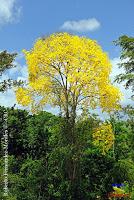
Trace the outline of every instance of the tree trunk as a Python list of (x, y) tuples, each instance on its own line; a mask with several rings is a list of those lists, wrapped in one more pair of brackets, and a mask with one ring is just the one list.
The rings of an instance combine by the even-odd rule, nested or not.
[(73, 187), (74, 187), (76, 179), (77, 179), (77, 170), (78, 172), (77, 168), (78, 164), (77, 162), (79, 161), (75, 160), (74, 159), (74, 154), (76, 154), (76, 140), (77, 140), (76, 136), (75, 127), (76, 111), (76, 107), (75, 106), (72, 108), (72, 112), (70, 113), (70, 117), (68, 113), (66, 113), (66, 123), (65, 121), (66, 125), (65, 124), (66, 128), (65, 132), (67, 145), (69, 145), (71, 149), (72, 148), (68, 159), (66, 161), (66, 167), (68, 180), (69, 180), (72, 186)]

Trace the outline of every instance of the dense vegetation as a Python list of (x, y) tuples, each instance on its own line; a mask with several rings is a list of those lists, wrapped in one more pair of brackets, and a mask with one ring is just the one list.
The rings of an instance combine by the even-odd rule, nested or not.
[[(77, 144), (72, 151), (70, 146), (64, 142), (64, 133), (61, 128), (64, 127), (64, 119), (46, 112), (41, 112), (37, 115), (29, 115), (27, 111), (17, 110), (12, 108), (7, 109), (8, 113), (9, 149), (9, 188), (10, 194), (9, 199), (26, 200), (35, 200), (39, 199), (41, 200), (56, 199), (54, 200), (67, 199), (96, 199), (96, 196), (101, 196), (101, 199), (107, 199), (108, 192), (112, 191), (112, 183), (122, 183), (127, 182), (130, 193), (134, 188), (134, 156), (133, 149), (134, 151), (133, 119), (131, 115), (127, 120), (123, 120), (117, 114), (111, 117), (110, 121), (114, 127), (115, 133), (114, 149), (109, 150), (107, 154), (103, 155), (98, 148), (93, 145), (93, 141), (92, 134), (94, 129), (101, 121), (96, 117), (87, 115), (86, 117), (82, 116), (77, 120)], [(71, 185), (71, 182), (68, 180), (66, 171), (68, 158), (72, 156), (72, 152), (76, 164), (77, 176), (75, 180), (75, 184)], [(0, 110), (1, 116), (5, 108), (1, 106)], [(3, 159), (1, 156), (1, 163), (3, 163)], [(0, 125), (2, 129), (2, 120)]]

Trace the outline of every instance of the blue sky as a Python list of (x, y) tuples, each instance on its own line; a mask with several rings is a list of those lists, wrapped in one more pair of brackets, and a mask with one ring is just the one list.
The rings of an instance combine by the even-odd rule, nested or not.
[[(113, 44), (113, 40), (116, 40), (120, 35), (125, 34), (133, 36), (134, 30), (134, 14), (133, 10), (134, 6), (134, 1), (132, 0), (83, 0), (35, 0), (31, 1), (25, 0), (0, 0), (0, 2), (13, 2), (15, 8), (12, 9), (12, 14), (14, 18), (13, 22), (6, 22), (1, 25), (0, 32), (0, 48), (3, 49), (20, 52), (23, 48), (30, 49), (37, 38), (47, 34), (47, 35), (54, 32), (59, 31), (64, 22), (69, 21), (79, 21), (79, 20), (95, 18), (100, 23), (100, 27), (97, 30), (84, 32), (84, 29), (81, 33), (73, 31), (76, 34), (85, 35), (93, 39), (97, 40), (104, 50), (108, 52), (110, 57), (113, 58), (119, 56), (119, 53), (117, 49)], [(15, 13), (18, 9), (20, 10), (18, 16)]]
[[(118, 39), (118, 37), (124, 34), (131, 36), (133, 36), (134, 32), (134, 11), (133, 13), (134, 5), (134, 1), (132, 0), (74, 0), (35, 0), (31, 1), (27, 0), (0, 0), (0, 50), (7, 50), (11, 52), (18, 52), (19, 56), (18, 57), (17, 64), (20, 70), (20, 75), (17, 70), (13, 70), (9, 73), (4, 75), (3, 79), (11, 75), (17, 75), (14, 73), (18, 73), (20, 77), (26, 78), (27, 76), (26, 68), (24, 58), (21, 58), (21, 50), (25, 48), (26, 50), (30, 49), (33, 45), (34, 41), (39, 37), (50, 34), (54, 32), (63, 31), (68, 31), (75, 34), (79, 35), (83, 35), (93, 39), (97, 40), (102, 47), (104, 51), (108, 52), (110, 58), (113, 65), (113, 74), (115, 75), (118, 69), (117, 64), (119, 61), (120, 52), (118, 47), (116, 47), (113, 43), (114, 40)], [(9, 90), (8, 93), (0, 96), (1, 98), (0, 102), (4, 101), (4, 100), (9, 93)], [(12, 91), (8, 98), (13, 99)], [(129, 91), (125, 92), (127, 97)], [(123, 86), (122, 89), (124, 91)]]

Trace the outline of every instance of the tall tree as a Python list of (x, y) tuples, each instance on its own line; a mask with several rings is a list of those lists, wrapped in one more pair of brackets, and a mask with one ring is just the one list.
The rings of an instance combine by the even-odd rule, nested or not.
[(124, 68), (125, 72), (124, 74), (120, 74), (116, 77), (115, 81), (119, 82), (119, 83), (123, 81), (126, 81), (125, 85), (127, 89), (128, 88), (132, 87), (132, 91), (134, 91), (134, 37), (129, 37), (125, 35), (124, 35), (120, 37), (119, 38), (116, 42), (115, 40), (115, 44), (120, 46), (121, 48), (121, 54), (120, 58), (122, 62), (119, 65), (119, 66)]
[[(111, 65), (107, 54), (103, 52), (101, 48), (97, 43), (97, 42), (87, 38), (71, 35), (67, 33), (56, 33), (58, 34), (53, 34), (46, 38), (42, 38), (38, 39), (33, 48), (29, 51), (24, 51), (26, 58), (28, 66), (29, 76), (29, 82), (26, 88), (18, 88), (16, 92), (17, 101), (24, 106), (31, 105), (32, 112), (39, 108), (43, 108), (44, 105), (48, 103), (53, 106), (59, 106), (65, 118), (65, 124), (64, 131), (67, 143), (73, 146), (76, 142), (75, 128), (76, 112), (78, 108), (95, 108), (99, 106), (105, 111), (110, 111), (115, 110), (119, 108), (120, 93), (119, 90), (110, 83), (109, 75), (111, 71)], [(74, 180), (76, 177), (74, 162), (72, 159), (69, 163), (68, 161), (69, 166), (68, 175), (70, 180)]]

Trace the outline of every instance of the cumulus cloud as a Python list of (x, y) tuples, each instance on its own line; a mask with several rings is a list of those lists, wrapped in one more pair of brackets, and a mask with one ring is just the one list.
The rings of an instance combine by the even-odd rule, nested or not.
[(61, 25), (60, 29), (69, 31), (84, 32), (93, 31), (99, 28), (100, 26), (100, 22), (95, 18), (90, 18), (88, 19), (84, 19), (77, 21), (68, 21), (64, 22), (62, 26)]
[(21, 6), (20, 8), (17, 4), (17, 0), (0, 0), (0, 26), (4, 25), (5, 24), (12, 23), (18, 21), (21, 11)]

